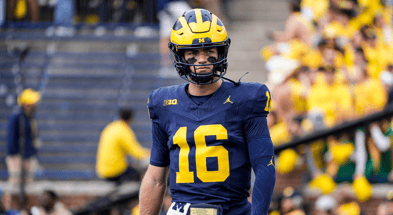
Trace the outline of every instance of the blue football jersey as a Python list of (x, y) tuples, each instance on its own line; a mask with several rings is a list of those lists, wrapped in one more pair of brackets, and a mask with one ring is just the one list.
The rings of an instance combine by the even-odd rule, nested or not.
[(229, 82), (223, 81), (221, 87), (204, 103), (198, 106), (188, 96), (185, 90), (188, 83), (154, 90), (150, 95), (148, 103), (149, 113), (153, 123), (157, 123), (166, 135), (166, 141), (157, 142), (153, 141), (153, 146), (151, 150), (151, 165), (163, 167), (170, 165), (170, 185), (172, 200), (176, 202), (223, 204), (244, 200), (249, 196), (251, 167), (245, 133), (247, 120), (254, 117), (266, 117), (270, 108), (270, 92), (265, 85), (257, 83), (242, 83), (237, 86)]

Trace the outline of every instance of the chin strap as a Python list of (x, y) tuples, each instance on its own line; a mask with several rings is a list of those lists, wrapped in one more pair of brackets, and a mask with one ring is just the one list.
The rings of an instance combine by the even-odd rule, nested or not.
[[(225, 77), (221, 77), (221, 78), (230, 82), (231, 82), (236, 86), (240, 85), (241, 81), (242, 78), (250, 72), (247, 72), (240, 77), (238, 82), (236, 82), (230, 79)], [(218, 76), (218, 77), (220, 76), (216, 75), (214, 76)]]

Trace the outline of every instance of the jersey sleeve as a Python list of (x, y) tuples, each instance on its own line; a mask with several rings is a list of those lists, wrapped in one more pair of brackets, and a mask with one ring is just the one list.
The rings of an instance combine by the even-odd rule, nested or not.
[(159, 113), (159, 109), (156, 104), (155, 97), (157, 95), (155, 90), (150, 95), (148, 101), (148, 108), (149, 116), (152, 121), (152, 137), (153, 141), (151, 151), (150, 164), (156, 166), (161, 167), (165, 167), (169, 165), (169, 149), (167, 145), (168, 137), (167, 133), (163, 127), (162, 123), (159, 119), (160, 114)]
[(169, 155), (169, 149), (167, 145), (166, 145), (168, 138), (168, 137), (165, 131), (157, 122), (153, 122), (152, 129), (153, 142), (151, 152), (150, 164), (156, 166), (160, 167), (164, 167), (168, 166), (170, 162)]
[(251, 111), (247, 118), (258, 117), (266, 117), (268, 114), (270, 110), (271, 96), (269, 89), (264, 85), (261, 85), (257, 90), (257, 91), (253, 99), (251, 110)]
[(154, 102), (153, 100), (154, 90), (149, 96), (148, 98), (147, 105), (149, 117), (153, 122), (158, 122), (158, 118), (154, 107)]
[(275, 183), (276, 180), (274, 162), (274, 151), (273, 144), (271, 140), (268, 128), (267, 123), (266, 117), (255, 117), (247, 120), (246, 130), (246, 134), (248, 149), (251, 165), (255, 173), (255, 180), (252, 197), (252, 215), (267, 214), (269, 207)]

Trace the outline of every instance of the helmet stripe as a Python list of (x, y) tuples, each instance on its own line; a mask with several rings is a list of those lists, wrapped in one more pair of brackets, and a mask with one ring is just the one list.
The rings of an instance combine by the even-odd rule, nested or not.
[[(183, 26), (187, 26), (188, 25), (186, 19), (182, 17), (179, 19), (179, 20)], [(182, 32), (185, 33), (185, 31), (189, 31), (191, 29), (189, 28), (181, 28), (183, 29)]]
[(196, 9), (195, 11), (197, 23), (199, 24), (200, 22), (202, 24), (203, 23), (202, 18), (201, 10), (200, 9)]
[(176, 30), (180, 30), (183, 26), (179, 20), (177, 20), (174, 25), (173, 28), (173, 30), (178, 31)]
[(193, 22), (197, 23), (197, 21), (195, 11), (197, 10), (189, 10), (191, 11), (187, 11), (187, 13), (183, 15), (185, 18), (185, 19), (188, 23), (192, 23)]
[(209, 11), (202, 9), (201, 10), (202, 18), (202, 22), (211, 21), (212, 21), (212, 15)]

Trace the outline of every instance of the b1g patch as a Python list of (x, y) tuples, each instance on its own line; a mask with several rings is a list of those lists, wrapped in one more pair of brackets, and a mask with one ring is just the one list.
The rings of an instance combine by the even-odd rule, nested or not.
[(172, 105), (177, 105), (178, 104), (177, 99), (167, 99), (163, 101), (165, 102), (164, 103), (163, 106)]

